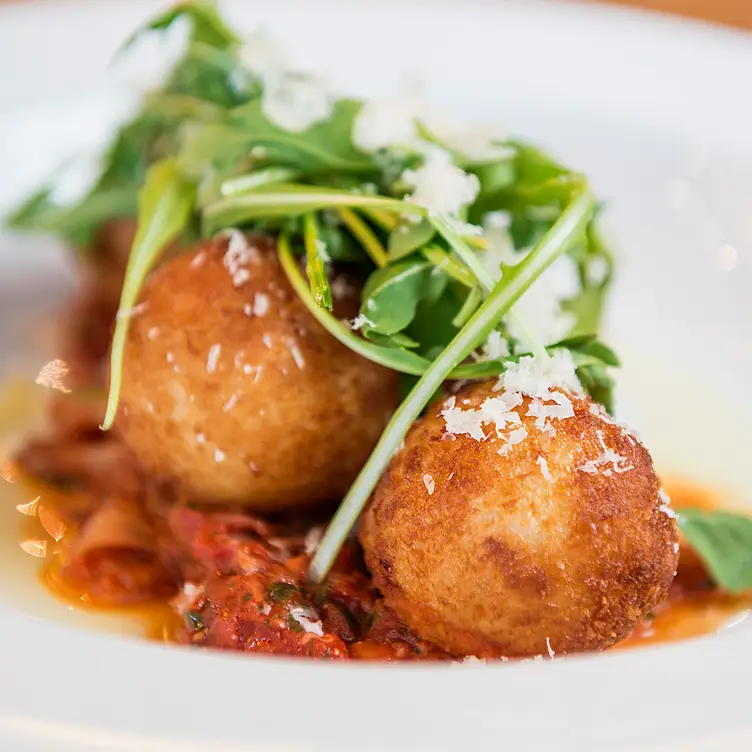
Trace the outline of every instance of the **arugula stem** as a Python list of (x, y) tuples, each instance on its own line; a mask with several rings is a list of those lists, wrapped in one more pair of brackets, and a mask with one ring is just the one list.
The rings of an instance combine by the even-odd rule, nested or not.
[(398, 221), (394, 215), (382, 210), (374, 209), (369, 209), (364, 212), (369, 216), (385, 231), (390, 232), (396, 228)]
[(220, 190), (221, 197), (230, 197), (256, 189), (262, 186), (277, 183), (291, 182), (299, 178), (301, 173), (297, 170), (284, 167), (268, 167), (229, 179), (221, 183)]
[(568, 206), (547, 234), (521, 263), (505, 274), (469, 321), (425, 372), (396, 411), (383, 433), (378, 443), (339, 507), (330, 524), (309, 569), (308, 578), (315, 583), (321, 583), (328, 573), (344, 541), (350, 532), (382, 475), (413, 423), (450, 373), (483, 341), (516, 301), (545, 270), (581, 236), (593, 214), (596, 203), (586, 184), (583, 180), (573, 191)]
[[(443, 236), (474, 275), (488, 293), (493, 289), (495, 282), (493, 277), (475, 254), (447, 220), (441, 217), (432, 216), (428, 219), (433, 223), (439, 233)], [(507, 314), (523, 336), (534, 355), (543, 360), (548, 360), (549, 356), (544, 345), (523, 319), (512, 310)]]
[(371, 229), (355, 212), (350, 209), (342, 207), (336, 210), (337, 214), (345, 225), (361, 244), (378, 268), (382, 268), (387, 265), (389, 259), (386, 251), (383, 245)]

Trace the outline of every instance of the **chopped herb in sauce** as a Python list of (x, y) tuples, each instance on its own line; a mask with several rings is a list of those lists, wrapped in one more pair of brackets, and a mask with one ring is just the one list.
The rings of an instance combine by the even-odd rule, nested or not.
[(292, 596), (298, 592), (298, 588), (290, 583), (282, 582), (275, 582), (270, 585), (268, 589), (268, 594), (271, 600), (276, 602), (283, 603), (288, 601)]

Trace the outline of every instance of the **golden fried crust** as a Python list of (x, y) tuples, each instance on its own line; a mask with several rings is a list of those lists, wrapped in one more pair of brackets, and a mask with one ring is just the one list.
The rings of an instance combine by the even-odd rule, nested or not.
[[(660, 510), (659, 485), (648, 451), (621, 428), (590, 411), (592, 401), (571, 396), (576, 416), (552, 421), (556, 435), (543, 434), (526, 414), (530, 399), (516, 409), (529, 436), (503, 456), (498, 451), (505, 441), (494, 436), (479, 442), (467, 434), (447, 435), (440, 401), (412, 428), (374, 493), (361, 523), (360, 536), (366, 563), (390, 607), (422, 637), (454, 653), (486, 657), (539, 655), (551, 650), (560, 653), (602, 649), (627, 636), (640, 620), (665, 597), (678, 565), (678, 531), (676, 521)], [(463, 388), (455, 399), (462, 409), (476, 408), (493, 393), (491, 382)], [(603, 463), (592, 474), (578, 468), (603, 454), (605, 445), (626, 459), (617, 466), (625, 472), (605, 472), (614, 465)]]
[[(397, 375), (358, 356), (336, 341), (316, 322), (288, 284), (271, 242), (251, 239), (254, 250), (241, 275), (234, 278), (224, 262), (228, 239), (219, 239), (169, 261), (151, 276), (133, 315), (125, 353), (118, 430), (145, 466), (154, 474), (178, 478), (189, 497), (206, 502), (240, 503), (264, 510), (338, 499), (346, 490), (376, 442), (398, 400)], [(358, 308), (358, 289), (339, 284), (340, 315), (352, 315)]]

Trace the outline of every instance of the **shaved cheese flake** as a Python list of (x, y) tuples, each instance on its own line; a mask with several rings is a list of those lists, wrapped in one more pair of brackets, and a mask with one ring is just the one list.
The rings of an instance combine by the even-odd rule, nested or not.
[(158, 336), (159, 332), (159, 327), (154, 326), (156, 327), (152, 327), (148, 330), (147, 335), (148, 339), (152, 340), (153, 341)]
[(244, 267), (252, 261), (257, 260), (257, 252), (255, 248), (249, 244), (245, 236), (242, 232), (235, 230), (229, 230), (229, 239), (227, 249), (223, 258), (223, 264), (232, 278), (233, 286), (239, 287), (246, 283), (250, 278), (250, 273)]
[(225, 461), (226, 457), (225, 453), (221, 450), (219, 448), (215, 448), (214, 453), (214, 458), (216, 463), (221, 463)]
[(479, 409), (463, 410), (460, 408), (455, 407), (456, 397), (452, 397), (444, 404), (444, 410), (439, 414), (444, 418), (446, 432), (451, 435), (467, 434), (477, 441), (482, 441), (487, 437), (481, 425), (487, 419)]
[(262, 341), (265, 346), (268, 350), (272, 348), (272, 339), (270, 335), (266, 334), (265, 333), (262, 337)]
[(172, 599), (171, 604), (177, 613), (181, 616), (185, 614), (196, 599), (201, 591), (201, 588), (194, 584), (189, 582), (185, 582), (182, 591)]
[(498, 330), (493, 330), (480, 348), (480, 354), (475, 354), (475, 359), (479, 361), (488, 361), (506, 357), (510, 355), (510, 349), (507, 341)]
[(476, 175), (467, 173), (454, 164), (452, 155), (445, 150), (437, 147), (432, 147), (427, 150), (423, 165), (416, 170), (406, 170), (402, 175), (402, 181), (414, 191), (405, 199), (428, 210), (431, 215), (447, 217), (456, 219), (463, 207), (474, 202), (480, 190), (480, 182)]
[(531, 356), (523, 356), (519, 362), (509, 364), (496, 386), (511, 391), (516, 391), (531, 397), (535, 397), (548, 400), (555, 399), (551, 394), (552, 389), (557, 388), (566, 390), (578, 394), (582, 394), (582, 387), (575, 373), (575, 367), (570, 350), (558, 349), (552, 353), (550, 358), (545, 361)]
[(315, 554), (323, 537), (323, 526), (314, 526), (308, 530), (304, 539), (305, 553), (312, 557)]
[(189, 265), (190, 268), (198, 268), (202, 266), (205, 262), (207, 258), (208, 254), (205, 250), (200, 250), (194, 257), (191, 261)]
[(360, 314), (350, 322), (349, 326), (353, 331), (357, 331), (361, 329), (365, 326), (373, 326), (373, 322), (364, 315)]
[(423, 482), (428, 492), (429, 496), (433, 494), (435, 489), (435, 482), (433, 477), (429, 474), (423, 474)]
[(262, 80), (278, 75), (289, 67), (288, 53), (278, 42), (268, 35), (265, 31), (261, 30), (249, 36), (239, 50), (239, 57), (244, 66), (253, 74)]
[(548, 482), (552, 482), (553, 479), (550, 473), (547, 461), (541, 454), (537, 459), (537, 463), (541, 469), (541, 473)]
[(589, 460), (576, 469), (591, 474), (596, 474), (602, 471), (603, 475), (610, 477), (613, 472), (620, 474), (634, 469), (634, 465), (628, 464), (628, 459), (607, 446), (605, 442), (601, 431), (597, 431), (597, 435), (603, 451), (596, 459)]
[(222, 408), (224, 412), (228, 412), (234, 408), (237, 403), (239, 396), (236, 392), (226, 401)]
[(513, 448), (513, 447), (522, 442), (528, 437), (528, 432), (523, 426), (512, 431), (511, 432), (506, 439), (506, 443), (498, 450), (498, 454), (503, 456), (509, 453)]
[(262, 111), (267, 118), (282, 129), (292, 132), (303, 132), (316, 123), (328, 119), (333, 110), (335, 100), (331, 93), (315, 78), (291, 74), (282, 74), (266, 78), (262, 101)]
[(421, 100), (409, 96), (391, 99), (367, 101), (361, 108), (353, 123), (352, 139), (356, 147), (365, 152), (371, 152), (393, 146), (410, 147), (420, 141), (416, 122), (424, 106)]
[(323, 638), (323, 626), (320, 620), (315, 619), (315, 614), (308, 609), (301, 607), (292, 607), (290, 610), (290, 615), (307, 633), (311, 633)]
[(210, 347), (207, 358), (206, 369), (207, 373), (213, 373), (216, 371), (218, 360), (220, 356), (221, 352), (221, 344), (215, 344)]
[(671, 500), (667, 493), (661, 488), (658, 492), (658, 498), (661, 503), (658, 509), (672, 519), (678, 519), (676, 512), (670, 507)]
[(246, 303), (243, 307), (243, 312), (245, 316), (251, 317), (253, 314), (253, 309), (251, 305)]
[(294, 340), (288, 340), (287, 345), (295, 363), (299, 370), (303, 370), (305, 366), (305, 360), (298, 346)]
[(261, 293), (256, 293), (253, 304), (253, 314), (258, 317), (263, 317), (268, 312), (270, 303), (268, 295)]
[(547, 652), (549, 656), (551, 659), (555, 658), (555, 653), (551, 645), (550, 638), (547, 637), (546, 640)]

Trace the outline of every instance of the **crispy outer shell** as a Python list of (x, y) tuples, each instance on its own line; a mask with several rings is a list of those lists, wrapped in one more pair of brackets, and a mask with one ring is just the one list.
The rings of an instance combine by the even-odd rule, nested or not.
[[(223, 237), (166, 262), (147, 282), (140, 305), (134, 310), (125, 352), (120, 412), (116, 425), (128, 445), (151, 473), (177, 479), (190, 498), (206, 502), (240, 503), (262, 510), (335, 500), (343, 495), (372, 449), (398, 401), (398, 375), (363, 359), (336, 341), (312, 317), (287, 282), (271, 242), (252, 238), (253, 256), (243, 267), (249, 274), (233, 278), (224, 262), (228, 241)], [(357, 286), (333, 285), (340, 292), (338, 316), (354, 315), (359, 299)]]
[[(414, 426), (377, 487), (361, 522), (360, 537), (368, 566), (388, 603), (420, 636), (458, 654), (487, 657), (526, 656), (602, 649), (627, 636), (643, 617), (665, 598), (678, 564), (678, 531), (676, 521), (660, 510), (659, 485), (648, 450), (619, 427), (590, 412), (591, 400), (573, 397), (575, 417), (553, 422), (557, 433), (552, 438), (535, 428), (533, 417), (521, 418), (530, 436), (503, 456), (497, 453), (503, 441), (495, 437), (480, 442), (467, 435), (447, 436), (440, 401)], [(622, 473), (589, 473), (576, 469), (603, 453), (599, 436), (634, 468)], [(456, 396), (461, 409), (477, 408), (488, 396), (495, 396), (490, 382), (463, 388)], [(517, 411), (524, 417), (529, 399)]]

